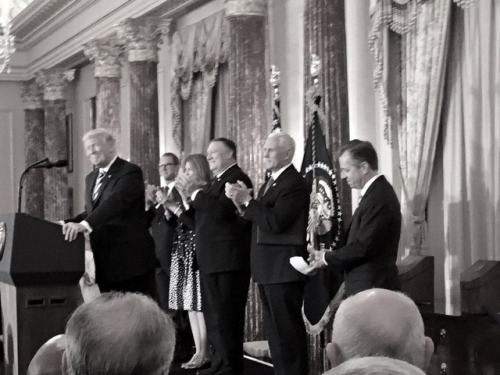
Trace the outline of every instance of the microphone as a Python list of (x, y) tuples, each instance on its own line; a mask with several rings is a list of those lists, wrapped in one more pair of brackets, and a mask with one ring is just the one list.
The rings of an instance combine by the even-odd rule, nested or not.
[(24, 177), (31, 169), (38, 169), (43, 168), (50, 169), (54, 167), (58, 168), (60, 167), (64, 167), (68, 165), (68, 160), (64, 159), (59, 160), (52, 162), (47, 158), (38, 161), (28, 166), (23, 172), (21, 176), (19, 184), (18, 201), (18, 213), (21, 213), (22, 193)]
[(50, 169), (54, 167), (58, 168), (59, 167), (64, 167), (68, 165), (68, 160), (64, 159), (58, 160), (54, 162), (49, 161), (48, 157), (30, 168), (31, 169), (36, 169), (43, 168)]

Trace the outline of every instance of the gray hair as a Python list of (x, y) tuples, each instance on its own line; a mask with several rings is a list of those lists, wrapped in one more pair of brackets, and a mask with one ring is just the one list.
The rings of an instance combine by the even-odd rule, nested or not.
[(363, 358), (355, 358), (347, 361), (323, 374), (326, 375), (376, 375), (380, 374), (391, 375), (425, 375), (425, 373), (420, 369), (404, 361), (385, 357), (365, 357)]
[(103, 128), (96, 128), (98, 129), (93, 129), (85, 133), (83, 137), (82, 136), (82, 141), (84, 142), (88, 139), (92, 139), (99, 138), (103, 139), (106, 143), (109, 143), (116, 144), (117, 140), (114, 134), (111, 130)]
[(275, 133), (271, 133), (268, 137), (268, 139), (272, 139), (274, 138), (278, 139), (278, 143), (280, 147), (286, 148), (292, 150), (292, 154), (291, 152), (292, 158), (295, 152), (295, 142), (293, 138), (288, 134), (283, 132), (273, 132)]
[(65, 359), (69, 375), (133, 375), (137, 374), (150, 375), (168, 375), (175, 347), (175, 329), (171, 318), (163, 312), (157, 304), (150, 298), (141, 294), (112, 292), (103, 294), (90, 302), (82, 305), (75, 310), (68, 322), (66, 327), (67, 345), (65, 353)]
[(424, 324), (418, 308), (410, 298), (401, 293), (382, 289), (372, 289), (357, 294), (345, 300), (339, 307), (333, 325), (333, 339), (340, 349), (345, 360), (357, 357), (364, 357), (373, 356), (388, 357), (405, 361), (422, 369), (426, 367)]

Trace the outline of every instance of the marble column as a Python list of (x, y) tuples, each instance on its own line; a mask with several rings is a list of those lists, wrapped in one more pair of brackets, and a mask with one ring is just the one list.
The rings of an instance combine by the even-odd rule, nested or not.
[(145, 181), (156, 185), (160, 183), (157, 167), (159, 156), (159, 126), (157, 70), (159, 45), (162, 34), (168, 33), (168, 24), (163, 24), (158, 18), (143, 18), (139, 19), (127, 19), (118, 26), (118, 35), (120, 42), (124, 44), (126, 53), (130, 68), (130, 149), (131, 161), (139, 165), (143, 171)]
[(94, 39), (87, 43), (83, 46), (85, 55), (95, 64), (94, 74), (96, 79), (96, 124), (98, 128), (106, 128), (112, 130), (118, 139), (120, 139), (121, 128), (120, 125), (120, 89), (121, 67), (120, 57), (121, 53), (121, 46), (116, 38), (104, 38), (100, 39)]
[[(267, 8), (265, 0), (225, 0), (225, 6), (230, 30), (231, 42), (230, 54), (228, 58), (230, 78), (230, 99), (229, 106), (230, 136), (239, 147), (238, 154), (238, 163), (249, 175), (256, 189), (263, 183), (265, 172), (263, 164), (263, 157), (262, 146), (271, 129), (270, 94), (267, 76), (269, 68), (266, 64), (265, 52), (267, 36), (266, 17)], [(250, 287), (246, 313), (245, 341), (250, 341), (264, 338), (261, 301), (256, 284), (252, 283)]]
[[(43, 97), (41, 89), (35, 81), (27, 81), (21, 83), (21, 95), (24, 109), (25, 121), (25, 167), (45, 158), (44, 148), (45, 146), (44, 129), (44, 120)], [(23, 200), (22, 211), (30, 215), (40, 218), (44, 217), (44, 169), (33, 169), (26, 175), (23, 187)]]
[[(64, 159), (68, 159), (67, 134), (65, 118), (66, 116), (66, 103), (64, 92), (68, 82), (74, 79), (75, 70), (66, 70), (59, 68), (47, 69), (38, 72), (36, 81), (43, 87), (45, 135), (45, 155), (49, 160), (54, 161)], [(68, 185), (68, 173), (66, 168), (54, 168), (45, 170), (44, 193), (45, 191), (44, 208), (45, 220), (58, 220), (66, 218), (72, 214), (70, 197)]]
[[(270, 92), (267, 73), (269, 68), (266, 64), (266, 15), (267, 9), (266, 2), (262, 0), (226, 0), (225, 3), (231, 38), (231, 44), (230, 53), (228, 58), (230, 78), (230, 97), (229, 106), (230, 136), (240, 147), (238, 157), (239, 164), (246, 170), (255, 185), (263, 184), (265, 172), (263, 165), (262, 145), (270, 132), (271, 113), (270, 108)], [(243, 147), (243, 145), (253, 145), (253, 147)]]
[[(318, 55), (321, 62), (321, 69), (319, 79), (321, 102), (320, 107), (325, 116), (322, 124), (322, 128), (325, 135), (326, 143), (335, 166), (338, 178), (340, 182), (340, 170), (338, 162), (338, 154), (342, 145), (350, 139), (349, 127), (348, 102), (345, 21), (344, 0), (307, 0), (305, 5), (304, 22), (304, 77), (305, 93), (312, 87), (310, 70), (311, 64), (311, 56), (314, 54)], [(331, 336), (330, 329), (326, 328), (321, 335), (310, 336), (310, 373), (322, 373), (326, 370), (324, 352), (325, 341)], [(349, 222), (351, 217), (351, 191), (346, 182), (342, 181), (338, 186), (344, 223)], [(306, 133), (312, 118), (312, 112), (306, 105), (305, 115)], [(306, 103), (309, 99), (306, 93)]]
[[(311, 86), (311, 79), (310, 70), (312, 53), (318, 55), (321, 62), (321, 72), (319, 78), (322, 99), (321, 108), (326, 116), (323, 126), (326, 142), (339, 177), (340, 171), (338, 164), (338, 153), (342, 145), (350, 140), (349, 124), (347, 78), (346, 47), (344, 0), (307, 0), (304, 15), (305, 38), (304, 65), (304, 77), (305, 91), (307, 92)], [(344, 220), (350, 220), (351, 214), (351, 190), (344, 180), (338, 187), (343, 211)], [(310, 110), (305, 108), (306, 125), (310, 124), (312, 116)]]

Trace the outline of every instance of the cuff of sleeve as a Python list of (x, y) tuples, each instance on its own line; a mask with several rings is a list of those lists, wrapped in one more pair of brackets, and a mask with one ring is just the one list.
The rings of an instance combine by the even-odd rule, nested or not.
[(327, 252), (323, 253), (322, 260), (323, 263), (327, 266), (328, 266), (328, 264), (326, 260), (326, 253)]
[(194, 201), (198, 193), (199, 192), (203, 189), (198, 189), (194, 191), (191, 195), (191, 200)]
[(92, 229), (87, 221), (84, 220), (79, 223), (83, 226), (84, 226), (87, 232), (90, 233), (92, 232)]

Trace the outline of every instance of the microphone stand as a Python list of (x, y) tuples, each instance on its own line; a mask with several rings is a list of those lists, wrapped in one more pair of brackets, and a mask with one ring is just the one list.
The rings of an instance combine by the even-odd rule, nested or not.
[(48, 158), (44, 158), (46, 159), (40, 160), (28, 166), (23, 172), (21, 176), (19, 184), (18, 197), (18, 213), (21, 213), (22, 194), (24, 178), (26, 174), (32, 169), (45, 163), (46, 163), (50, 162)]

